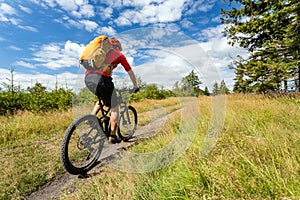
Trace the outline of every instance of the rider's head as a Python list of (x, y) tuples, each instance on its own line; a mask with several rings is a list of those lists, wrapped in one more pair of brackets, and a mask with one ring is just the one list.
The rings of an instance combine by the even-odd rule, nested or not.
[(120, 42), (118, 42), (120, 41), (115, 38), (113, 36), (111, 39), (110, 37), (110, 41), (111, 43), (113, 48), (118, 50), (121, 51), (122, 51), (122, 47)]

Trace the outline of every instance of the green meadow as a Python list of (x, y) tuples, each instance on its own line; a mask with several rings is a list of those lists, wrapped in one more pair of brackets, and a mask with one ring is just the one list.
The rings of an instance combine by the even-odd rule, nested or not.
[[(188, 149), (181, 154), (174, 162), (167, 166), (153, 171), (142, 173), (131, 173), (114, 170), (109, 164), (98, 172), (91, 171), (91, 177), (84, 179), (78, 179), (61, 189), (60, 199), (176, 199), (300, 199), (300, 193), (300, 96), (286, 96), (268, 97), (260, 95), (226, 95), (225, 119), (224, 125), (211, 151), (205, 157), (201, 153), (206, 135), (209, 131), (212, 117), (212, 97), (206, 97), (202, 96), (197, 99), (200, 112), (196, 132), (192, 133), (195, 137)], [(0, 157), (1, 161), (0, 184), (0, 199), (23, 199), (41, 186), (47, 184), (56, 177), (65, 173), (59, 159), (60, 143), (65, 130), (73, 118), (72, 111), (65, 112), (51, 112), (41, 113), (21, 112), (13, 116), (0, 117)], [(178, 133), (182, 116), (180, 112), (166, 121), (158, 134), (151, 138), (142, 140), (126, 151), (143, 153), (155, 151), (170, 143)], [(149, 100), (132, 103), (138, 111), (139, 121), (139, 127), (147, 124), (151, 121), (150, 110), (164, 108), (164, 113), (171, 113), (181, 107), (175, 97), (163, 100)], [(69, 187), (77, 188), (70, 192)]]

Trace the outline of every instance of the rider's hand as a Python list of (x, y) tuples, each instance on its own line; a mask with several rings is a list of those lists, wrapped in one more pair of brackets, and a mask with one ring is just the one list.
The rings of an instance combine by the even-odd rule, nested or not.
[(137, 88), (135, 88), (133, 89), (133, 93), (137, 93), (139, 90), (138, 86)]

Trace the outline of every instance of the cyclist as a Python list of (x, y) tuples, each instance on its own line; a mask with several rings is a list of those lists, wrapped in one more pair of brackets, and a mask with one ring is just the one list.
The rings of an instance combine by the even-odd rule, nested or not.
[[(119, 112), (119, 108), (117, 100), (116, 93), (112, 79), (111, 74), (112, 76), (112, 71), (116, 68), (118, 64), (121, 64), (127, 72), (133, 84), (135, 93), (139, 90), (134, 72), (133, 71), (125, 56), (121, 53), (122, 49), (122, 45), (117, 39), (113, 37), (108, 40), (111, 44), (112, 48), (107, 55), (104, 63), (106, 67), (105, 70), (101, 69), (93, 70), (86, 70), (85, 75), (85, 83), (88, 89), (98, 96), (98, 98), (102, 100), (105, 106), (111, 107), (111, 114), (110, 118), (111, 128), (111, 132), (109, 137), (109, 141), (113, 143), (117, 143), (121, 142), (121, 139), (117, 137), (116, 133), (117, 127), (117, 123)], [(97, 102), (92, 112), (95, 115), (100, 108), (99, 103)]]

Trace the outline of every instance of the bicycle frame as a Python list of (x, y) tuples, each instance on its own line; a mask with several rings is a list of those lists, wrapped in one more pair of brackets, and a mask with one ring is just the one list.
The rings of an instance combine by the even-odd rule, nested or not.
[[(117, 93), (117, 98), (119, 109), (119, 117), (118, 121), (120, 121), (121, 118), (124, 119), (128, 119), (127, 123), (131, 123), (128, 111), (127, 101), (123, 101), (122, 94), (126, 92), (132, 93), (131, 92), (130, 90), (118, 90)], [(104, 104), (102, 100), (103, 99), (99, 99), (98, 103), (100, 107), (98, 111), (97, 110), (96, 115), (100, 112), (101, 112), (101, 116), (100, 118), (98, 117), (100, 120), (104, 118), (106, 118), (107, 121), (109, 117), (108, 115), (111, 110), (111, 107), (107, 107), (107, 109), (104, 108), (106, 107)], [(109, 135), (110, 134), (106, 133), (110, 131), (106, 129), (110, 129), (110, 123), (108, 124), (106, 124), (105, 127), (102, 127), (106, 135), (109, 136)], [(126, 117), (124, 118), (124, 114), (126, 114)], [(123, 120), (124, 123), (125, 120)]]
[[(120, 90), (117, 92), (117, 96), (118, 106), (120, 107), (120, 111), (121, 113), (121, 109), (125, 107), (126, 109), (127, 103), (123, 101), (122, 94), (122, 93), (127, 92), (131, 92), (128, 90)], [(98, 101), (100, 108), (97, 112), (96, 114), (98, 114), (100, 110), (101, 111), (102, 116), (107, 116), (111, 109), (111, 107), (109, 107), (106, 109), (104, 108), (105, 106), (102, 100), (103, 99), (99, 99)]]

